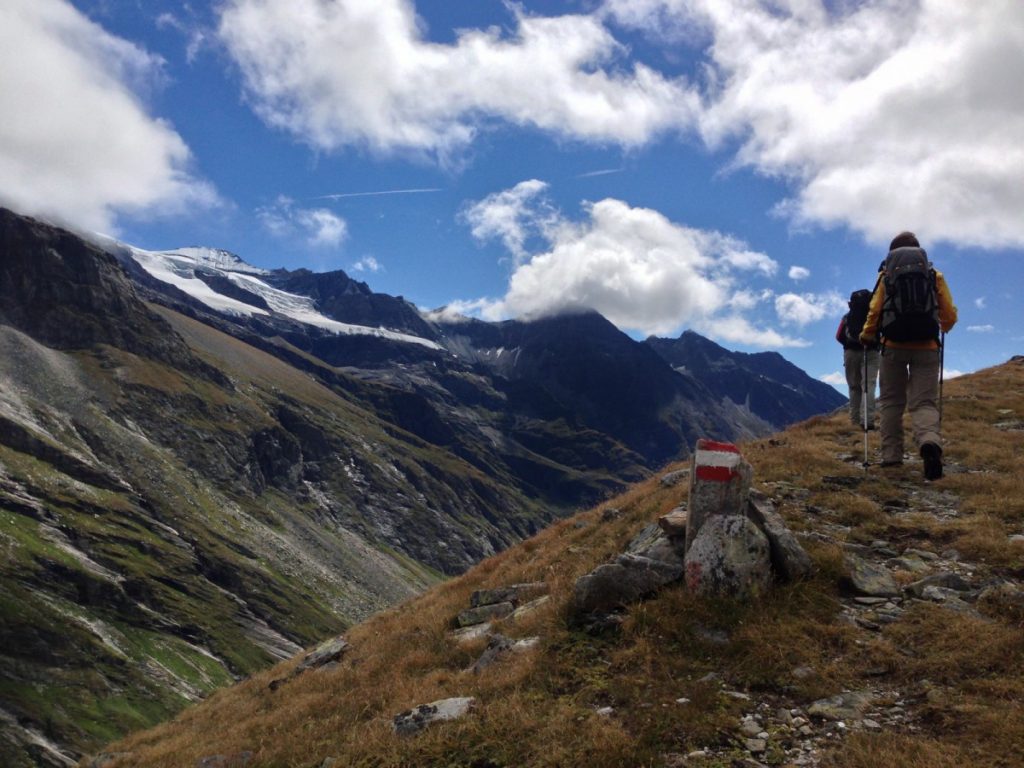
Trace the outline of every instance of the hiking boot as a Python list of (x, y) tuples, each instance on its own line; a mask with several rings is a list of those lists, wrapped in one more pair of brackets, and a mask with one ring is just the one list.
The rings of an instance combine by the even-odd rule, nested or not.
[(920, 454), (924, 462), (924, 477), (928, 480), (936, 480), (943, 477), (942, 451), (940, 446), (934, 443), (929, 442), (922, 445), (920, 449)]

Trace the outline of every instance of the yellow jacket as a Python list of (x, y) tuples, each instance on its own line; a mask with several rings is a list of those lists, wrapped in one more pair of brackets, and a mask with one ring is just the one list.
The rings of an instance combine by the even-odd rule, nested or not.
[[(878, 326), (885, 298), (885, 282), (881, 274), (871, 300), (867, 316), (859, 339), (862, 344), (877, 342)], [(949, 332), (956, 323), (958, 316), (950, 291), (942, 273), (936, 270), (936, 298), (938, 306), (938, 320), (942, 332)], [(908, 342), (885, 341), (885, 346), (896, 349), (938, 349), (938, 343), (935, 339), (926, 341)]]

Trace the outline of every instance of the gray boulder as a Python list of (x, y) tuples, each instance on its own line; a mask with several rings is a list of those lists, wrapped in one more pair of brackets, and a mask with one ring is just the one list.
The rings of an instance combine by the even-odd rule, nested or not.
[(706, 521), (688, 549), (685, 558), (686, 584), (694, 594), (742, 597), (754, 596), (767, 590), (771, 580), (771, 563), (768, 539), (750, 519), (741, 515), (716, 515)]
[(813, 570), (813, 562), (765, 495), (752, 491), (747, 505), (747, 515), (758, 526), (768, 539), (772, 567), (783, 579), (794, 580), (809, 577)]
[(614, 562), (600, 565), (575, 583), (569, 610), (573, 617), (578, 619), (590, 615), (608, 612), (631, 604), (667, 585), (679, 580), (683, 573), (683, 560), (674, 547), (665, 547), (658, 541), (644, 551), (656, 553), (662, 560), (627, 552), (617, 557)]
[(472, 697), (453, 697), (418, 706), (400, 713), (393, 718), (393, 727), (396, 734), (403, 735), (412, 735), (432, 724), (440, 722), (455, 720), (464, 716), (475, 706), (476, 700)]
[(844, 573), (841, 579), (841, 586), (854, 594), (877, 597), (891, 597), (900, 595), (900, 591), (892, 575), (885, 567), (871, 563), (847, 552), (844, 556)]

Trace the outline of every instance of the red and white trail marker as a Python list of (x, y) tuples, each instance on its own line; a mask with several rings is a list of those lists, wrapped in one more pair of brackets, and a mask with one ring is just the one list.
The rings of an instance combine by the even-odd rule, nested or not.
[(718, 482), (727, 482), (737, 476), (739, 466), (743, 460), (738, 448), (734, 444), (701, 439), (697, 443), (694, 459), (695, 468), (693, 473), (697, 479)]
[(748, 495), (753, 472), (751, 466), (744, 460), (735, 444), (699, 439), (692, 457), (692, 467), (689, 494), (689, 515), (685, 547), (688, 551), (699, 530), (706, 520), (717, 515), (742, 515)]

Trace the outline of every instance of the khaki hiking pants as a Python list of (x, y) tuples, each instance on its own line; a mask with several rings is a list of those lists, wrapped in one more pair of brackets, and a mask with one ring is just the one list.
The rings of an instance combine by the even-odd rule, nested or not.
[(880, 401), (881, 461), (902, 461), (904, 448), (903, 415), (905, 409), (909, 409), (914, 439), (918, 448), (926, 442), (941, 445), (939, 432), (940, 424), (937, 404), (939, 377), (939, 350), (912, 350), (887, 348), (882, 352), (880, 367)]
[[(864, 418), (862, 396), (865, 387), (864, 374), (865, 350), (854, 350), (846, 349), (844, 353), (844, 368), (849, 391), (849, 410), (851, 422), (860, 427), (864, 427)], [(872, 426), (875, 422), (875, 394), (879, 365), (879, 349), (874, 349), (866, 351), (867, 371), (867, 425)]]

